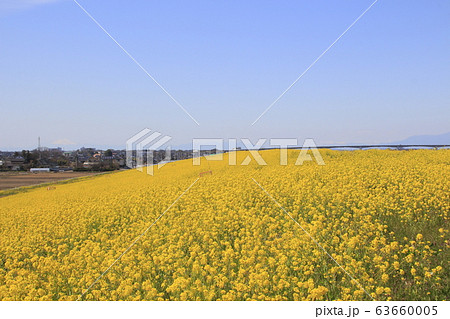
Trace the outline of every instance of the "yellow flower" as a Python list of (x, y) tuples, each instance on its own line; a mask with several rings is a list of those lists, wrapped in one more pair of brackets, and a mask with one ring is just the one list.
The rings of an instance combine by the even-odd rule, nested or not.
[[(83, 295), (84, 300), (369, 300), (364, 288), (377, 300), (430, 300), (428, 287), (432, 287), (434, 300), (447, 299), (443, 264), (446, 260), (448, 201), (447, 169), (450, 165), (450, 150), (369, 150), (348, 152), (320, 150), (326, 165), (320, 166), (310, 161), (295, 166), (300, 150), (288, 150), (288, 165), (279, 165), (280, 155), (278, 149), (260, 152), (268, 165), (260, 166), (253, 160), (246, 165), (229, 165), (230, 156), (236, 156), (236, 163), (242, 163), (251, 153), (244, 151), (225, 153), (222, 160), (212, 161), (202, 157), (200, 166), (194, 166), (191, 159), (168, 163), (151, 176), (137, 170), (129, 170), (96, 176), (59, 184), (52, 191), (39, 187), (0, 192), (0, 300), (75, 300), (121, 255), (120, 260)], [(333, 260), (329, 259), (321, 247), (360, 283), (359, 288)], [(437, 237), (437, 246), (423, 239)], [(138, 241), (122, 256), (123, 251), (138, 237)], [(145, 236), (137, 237), (146, 229)]]
[(318, 286), (318, 287), (312, 290), (310, 294), (311, 299), (314, 300), (321, 300), (324, 295), (328, 292), (328, 289), (326, 287), (322, 286)]

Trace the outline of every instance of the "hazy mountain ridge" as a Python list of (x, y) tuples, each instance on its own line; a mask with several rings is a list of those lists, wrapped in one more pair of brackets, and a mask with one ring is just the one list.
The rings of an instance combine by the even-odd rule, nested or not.
[(414, 144), (431, 145), (450, 145), (450, 132), (449, 132), (437, 135), (418, 135), (409, 137), (403, 140), (390, 143), (388, 144), (395, 144), (410, 145)]

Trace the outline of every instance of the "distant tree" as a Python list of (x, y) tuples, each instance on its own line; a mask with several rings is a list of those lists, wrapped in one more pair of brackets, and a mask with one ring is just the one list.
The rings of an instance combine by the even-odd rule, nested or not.
[(30, 151), (26, 150), (22, 150), (22, 154), (21, 154), (24, 159), (25, 159), (25, 163), (31, 163), (37, 160), (38, 157), (37, 156), (35, 153), (31, 153)]
[(56, 162), (58, 166), (66, 166), (70, 164), (70, 162), (65, 158), (59, 157), (61, 158), (58, 158)]
[(107, 149), (104, 154), (105, 156), (110, 157), (112, 156), (112, 150), (111, 149)]

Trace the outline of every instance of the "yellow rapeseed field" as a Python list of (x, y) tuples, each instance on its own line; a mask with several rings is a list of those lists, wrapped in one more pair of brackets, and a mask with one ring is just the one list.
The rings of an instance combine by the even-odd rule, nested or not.
[[(450, 209), (450, 150), (425, 150), (403, 151), (377, 150), (342, 152), (325, 150), (321, 152), (326, 165), (320, 166), (313, 161), (294, 166), (299, 151), (288, 151), (288, 166), (279, 166), (279, 150), (261, 152), (268, 166), (258, 166), (253, 159), (248, 166), (228, 166), (227, 154), (222, 161), (206, 161), (203, 157), (201, 166), (193, 166), (191, 160), (169, 163), (152, 176), (133, 170), (110, 174), (66, 184), (57, 184), (55, 189), (40, 188), (0, 198), (0, 300), (76, 300), (121, 254), (147, 228), (196, 180), (197, 181), (157, 222), (81, 299), (86, 300), (372, 300), (442, 300), (449, 296), (448, 265), (448, 213)], [(307, 232), (335, 259), (336, 263), (309, 237)], [(238, 152), (238, 164), (246, 157), (247, 152)], [(337, 264), (341, 265), (360, 285), (350, 278)], [(211, 170), (213, 174), (199, 174)], [(287, 211), (280, 209), (275, 200)]]

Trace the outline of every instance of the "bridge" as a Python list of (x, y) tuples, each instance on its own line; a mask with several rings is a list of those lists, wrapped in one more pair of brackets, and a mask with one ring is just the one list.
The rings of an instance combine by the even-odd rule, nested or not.
[[(398, 150), (413, 149), (433, 149), (450, 148), (450, 144), (428, 145), (430, 144), (405, 144), (407, 145), (399, 144), (384, 144), (386, 145), (380, 144), (372, 145), (366, 144), (368, 145), (326, 145), (316, 146), (317, 149), (356, 149), (360, 150), (365, 149), (394, 149)], [(252, 149), (253, 150), (264, 150), (279, 149), (276, 147), (272, 147), (268, 148)], [(286, 149), (302, 149), (303, 146), (295, 146), (293, 147), (289, 147)], [(223, 152), (228, 152), (231, 150), (226, 150)], [(244, 150), (246, 149), (241, 149)]]

